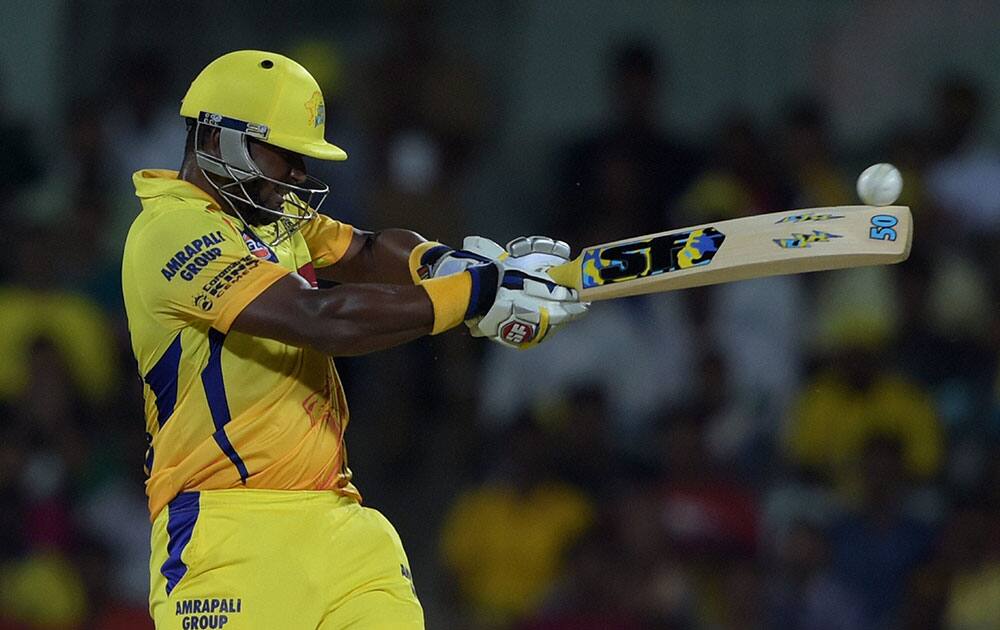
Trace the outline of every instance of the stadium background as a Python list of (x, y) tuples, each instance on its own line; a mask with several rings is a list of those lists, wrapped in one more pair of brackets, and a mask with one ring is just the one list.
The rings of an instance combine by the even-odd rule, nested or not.
[(300, 60), (322, 82), (328, 101), (327, 136), (351, 154), (349, 162), (315, 169), (333, 188), (325, 211), (365, 228), (404, 226), (456, 245), (469, 232), (504, 240), (523, 233), (546, 232), (580, 245), (754, 212), (855, 202), (853, 179), (867, 163), (890, 160), (902, 168), (917, 227), (913, 257), (902, 266), (757, 281), (596, 305), (589, 317), (531, 353), (508, 352), (457, 332), (373, 356), (338, 361), (353, 411), (348, 440), (355, 478), (368, 504), (383, 511), (401, 532), (431, 628), (1000, 628), (1000, 465), (994, 455), (1000, 431), (1000, 324), (994, 307), (1000, 282), (995, 246), (1000, 235), (1000, 4), (983, 1), (894, 1), (434, 2), (107, 2), (14, 0), (0, 4), (0, 247), (0, 628), (145, 628), (148, 528), (142, 488), (141, 392), (120, 301), (118, 270), (123, 235), (137, 208), (129, 177), (138, 167), (178, 167), (184, 140), (178, 105), (187, 83), (214, 56), (243, 47), (276, 50)]

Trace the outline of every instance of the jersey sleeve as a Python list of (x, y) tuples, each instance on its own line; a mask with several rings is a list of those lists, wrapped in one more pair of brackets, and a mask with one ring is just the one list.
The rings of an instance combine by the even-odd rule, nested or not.
[(333, 219), (320, 213), (312, 220), (305, 222), (300, 231), (305, 240), (311, 255), (313, 265), (317, 268), (329, 266), (337, 262), (346, 252), (353, 238), (354, 230), (352, 226)]
[(207, 212), (165, 214), (147, 223), (127, 244), (122, 264), (131, 266), (136, 281), (135, 288), (146, 307), (158, 318), (188, 322), (204, 322), (223, 333), (227, 333), (233, 321), (248, 304), (276, 281), (289, 273), (284, 267), (251, 254), (239, 233), (233, 227)]

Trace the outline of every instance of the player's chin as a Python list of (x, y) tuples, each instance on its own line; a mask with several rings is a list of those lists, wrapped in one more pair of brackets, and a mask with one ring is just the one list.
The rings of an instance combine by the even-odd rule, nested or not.
[(280, 196), (272, 196), (265, 202), (261, 202), (260, 205), (267, 209), (271, 211), (280, 213), (284, 205), (285, 201), (284, 197)]
[(258, 226), (273, 223), (279, 219), (280, 206), (274, 209), (269, 205), (260, 204), (260, 208), (246, 204), (241, 213), (247, 223)]

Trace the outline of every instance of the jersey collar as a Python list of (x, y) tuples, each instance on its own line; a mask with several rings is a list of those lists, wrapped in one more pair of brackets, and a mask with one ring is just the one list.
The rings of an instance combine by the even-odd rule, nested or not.
[[(132, 174), (137, 197), (142, 199), (163, 196), (207, 202), (210, 209), (222, 211), (220, 207), (208, 193), (191, 183), (178, 178), (178, 171), (159, 169), (143, 169)], [(255, 255), (274, 261), (278, 261), (273, 248), (267, 245), (265, 240), (260, 237), (261, 228), (254, 229), (242, 222), (239, 218), (228, 213), (223, 213), (223, 219), (241, 233), (249, 248)]]
[(213, 209), (222, 210), (215, 200), (205, 191), (191, 183), (178, 178), (178, 170), (145, 169), (133, 173), (133, 181), (137, 197), (142, 199), (163, 196), (170, 196), (208, 202)]

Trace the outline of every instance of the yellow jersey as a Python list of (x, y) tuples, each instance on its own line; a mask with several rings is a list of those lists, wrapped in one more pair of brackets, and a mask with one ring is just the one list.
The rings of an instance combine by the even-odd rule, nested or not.
[(347, 402), (332, 359), (321, 352), (229, 330), (233, 321), (250, 302), (280, 278), (295, 272), (315, 286), (315, 268), (332, 265), (345, 254), (353, 236), (352, 227), (320, 215), (276, 246), (268, 246), (259, 236), (266, 228), (256, 230), (224, 212), (208, 194), (171, 171), (144, 170), (132, 177), (143, 208), (129, 230), (123, 255), (122, 284), (132, 346), (144, 384), (146, 438), (146, 491), (152, 519), (182, 491), (239, 488), (294, 490), (329, 490), (360, 501), (360, 495), (351, 483), (343, 437), (348, 420)]

